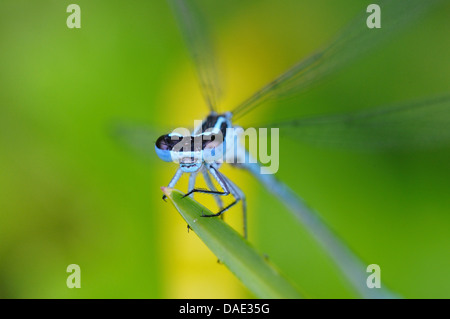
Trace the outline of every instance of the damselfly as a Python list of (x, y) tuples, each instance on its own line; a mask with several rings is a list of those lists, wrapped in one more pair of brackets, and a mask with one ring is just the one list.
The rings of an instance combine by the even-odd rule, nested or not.
[[(204, 98), (209, 109), (209, 113), (202, 123), (189, 134), (172, 133), (159, 137), (154, 146), (157, 154), (163, 161), (175, 161), (179, 166), (168, 187), (174, 188), (184, 173), (189, 174), (189, 185), (185, 196), (192, 196), (196, 193), (213, 194), (220, 209), (215, 213), (203, 217), (218, 217), (238, 203), (242, 202), (244, 221), (244, 237), (247, 233), (245, 196), (241, 189), (219, 170), (224, 161), (248, 171), (284, 203), (324, 247), (354, 286), (364, 296), (368, 297), (384, 295), (378, 291), (370, 291), (365, 285), (365, 266), (326, 225), (316, 212), (305, 205), (304, 201), (286, 185), (270, 174), (261, 174), (261, 166), (243, 146), (237, 144), (237, 152), (233, 152), (233, 159), (226, 160), (229, 145), (240, 136), (226, 129), (235, 128), (235, 121), (267, 102), (296, 95), (303, 92), (319, 81), (335, 72), (381, 43), (400, 29), (410, 24), (431, 7), (441, 1), (437, 0), (417, 0), (377, 1), (383, 11), (383, 23), (381, 31), (368, 29), (366, 23), (367, 15), (365, 7), (361, 6), (361, 13), (325, 47), (298, 63), (262, 88), (230, 111), (221, 113), (216, 110), (221, 94), (212, 47), (207, 29), (193, 6), (193, 1), (173, 0), (171, 3), (192, 57), (197, 67), (197, 72)], [(450, 95), (385, 107), (363, 112), (290, 120), (266, 126), (280, 128), (280, 133), (326, 144), (348, 144), (371, 148), (395, 148), (425, 146), (431, 144), (450, 142), (449, 117)], [(198, 173), (203, 175), (208, 189), (195, 188)], [(222, 201), (223, 196), (233, 196), (233, 202), (225, 206)], [(182, 149), (178, 148), (180, 139), (184, 140)], [(221, 139), (217, 141), (216, 136), (221, 135)], [(215, 188), (216, 183), (221, 189)]]

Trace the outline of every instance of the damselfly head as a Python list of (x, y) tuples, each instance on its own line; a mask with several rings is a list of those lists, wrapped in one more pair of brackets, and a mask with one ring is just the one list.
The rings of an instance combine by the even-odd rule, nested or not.
[[(224, 151), (224, 140), (222, 132), (219, 128), (208, 128), (206, 131), (195, 135), (185, 135), (175, 132), (160, 136), (155, 143), (155, 150), (159, 158), (167, 162), (171, 162), (179, 163), (182, 169), (188, 171), (195, 171), (200, 168), (203, 161), (210, 162), (219, 160), (223, 157)], [(226, 129), (226, 123), (222, 129), (224, 133)]]
[(155, 144), (155, 149), (156, 153), (160, 159), (167, 162), (171, 162), (172, 158), (171, 154), (174, 147), (179, 141), (172, 138), (170, 133), (165, 135), (163, 135), (158, 138)]
[(184, 172), (188, 173), (192, 173), (196, 172), (202, 167), (203, 161), (201, 157), (199, 158), (198, 158), (194, 156), (190, 157), (184, 157), (179, 160), (180, 167)]
[[(155, 144), (155, 150), (158, 157), (164, 161), (178, 163), (183, 171), (190, 173), (195, 172), (201, 168), (203, 161), (203, 148), (205, 147), (205, 143), (210, 141), (203, 140), (203, 136), (186, 136), (176, 133), (171, 133), (160, 137), (159, 137)], [(205, 154), (211, 154), (210, 149)]]

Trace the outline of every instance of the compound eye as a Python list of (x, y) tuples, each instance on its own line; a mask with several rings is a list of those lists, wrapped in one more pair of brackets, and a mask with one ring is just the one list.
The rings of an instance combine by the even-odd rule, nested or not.
[(162, 135), (164, 136), (159, 137), (156, 142), (155, 145), (155, 150), (158, 156), (158, 157), (164, 161), (168, 162), (172, 161), (172, 156), (171, 151), (173, 147), (173, 142), (171, 139), (171, 137), (167, 135)]
[(172, 148), (172, 143), (171, 139), (168, 135), (164, 135), (160, 137), (159, 137), (156, 142), (155, 145), (158, 149), (170, 151)]

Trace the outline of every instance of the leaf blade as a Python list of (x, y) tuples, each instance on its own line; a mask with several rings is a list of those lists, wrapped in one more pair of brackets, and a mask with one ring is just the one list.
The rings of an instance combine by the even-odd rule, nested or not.
[(163, 187), (162, 189), (165, 194), (172, 203), (189, 226), (219, 259), (243, 284), (259, 298), (270, 299), (295, 299), (302, 298), (301, 294), (293, 286), (289, 281), (284, 278), (274, 266), (270, 264), (245, 240), (233, 229), (219, 218), (205, 218), (200, 216), (203, 214), (211, 214), (211, 212), (197, 202), (188, 197), (183, 198), (183, 193), (173, 189)]

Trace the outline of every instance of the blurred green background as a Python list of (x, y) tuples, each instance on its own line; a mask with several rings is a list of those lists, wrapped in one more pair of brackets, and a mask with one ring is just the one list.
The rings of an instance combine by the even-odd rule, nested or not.
[[(187, 233), (185, 223), (170, 204), (162, 201), (160, 187), (168, 183), (176, 168), (173, 164), (138, 156), (115, 140), (109, 130), (118, 121), (149, 124), (164, 134), (179, 126), (188, 126), (206, 114), (192, 64), (169, 7), (165, 1), (75, 1), (81, 7), (82, 29), (67, 29), (66, 22), (68, 1), (44, 0), (1, 0), (0, 9), (0, 298), (238, 298), (253, 297), (206, 248), (192, 232)], [(381, 266), (382, 283), (407, 298), (450, 298), (450, 150), (444, 147), (426, 151), (364, 153), (318, 148), (281, 139), (279, 177), (305, 199), (368, 264), (375, 263)], [(357, 13), (366, 8), (370, 1), (232, 1), (200, 1), (210, 21), (226, 95), (221, 109), (228, 110), (301, 58), (306, 56), (322, 45)], [(277, 105), (261, 109), (241, 122), (269, 122), (279, 115), (295, 116), (370, 108), (388, 103), (415, 99), (449, 91), (450, 59), (450, 6), (447, 2), (387, 44), (303, 96), (302, 100), (280, 111)], [(224, 170), (246, 193), (249, 201), (249, 240), (311, 297), (346, 298), (355, 296), (326, 255), (281, 204), (244, 172), (224, 166)], [(81, 266), (81, 289), (68, 289), (66, 267), (73, 263)], [(240, 228), (240, 209), (227, 212), (226, 220)], [(178, 187), (185, 191), (186, 182)]]

